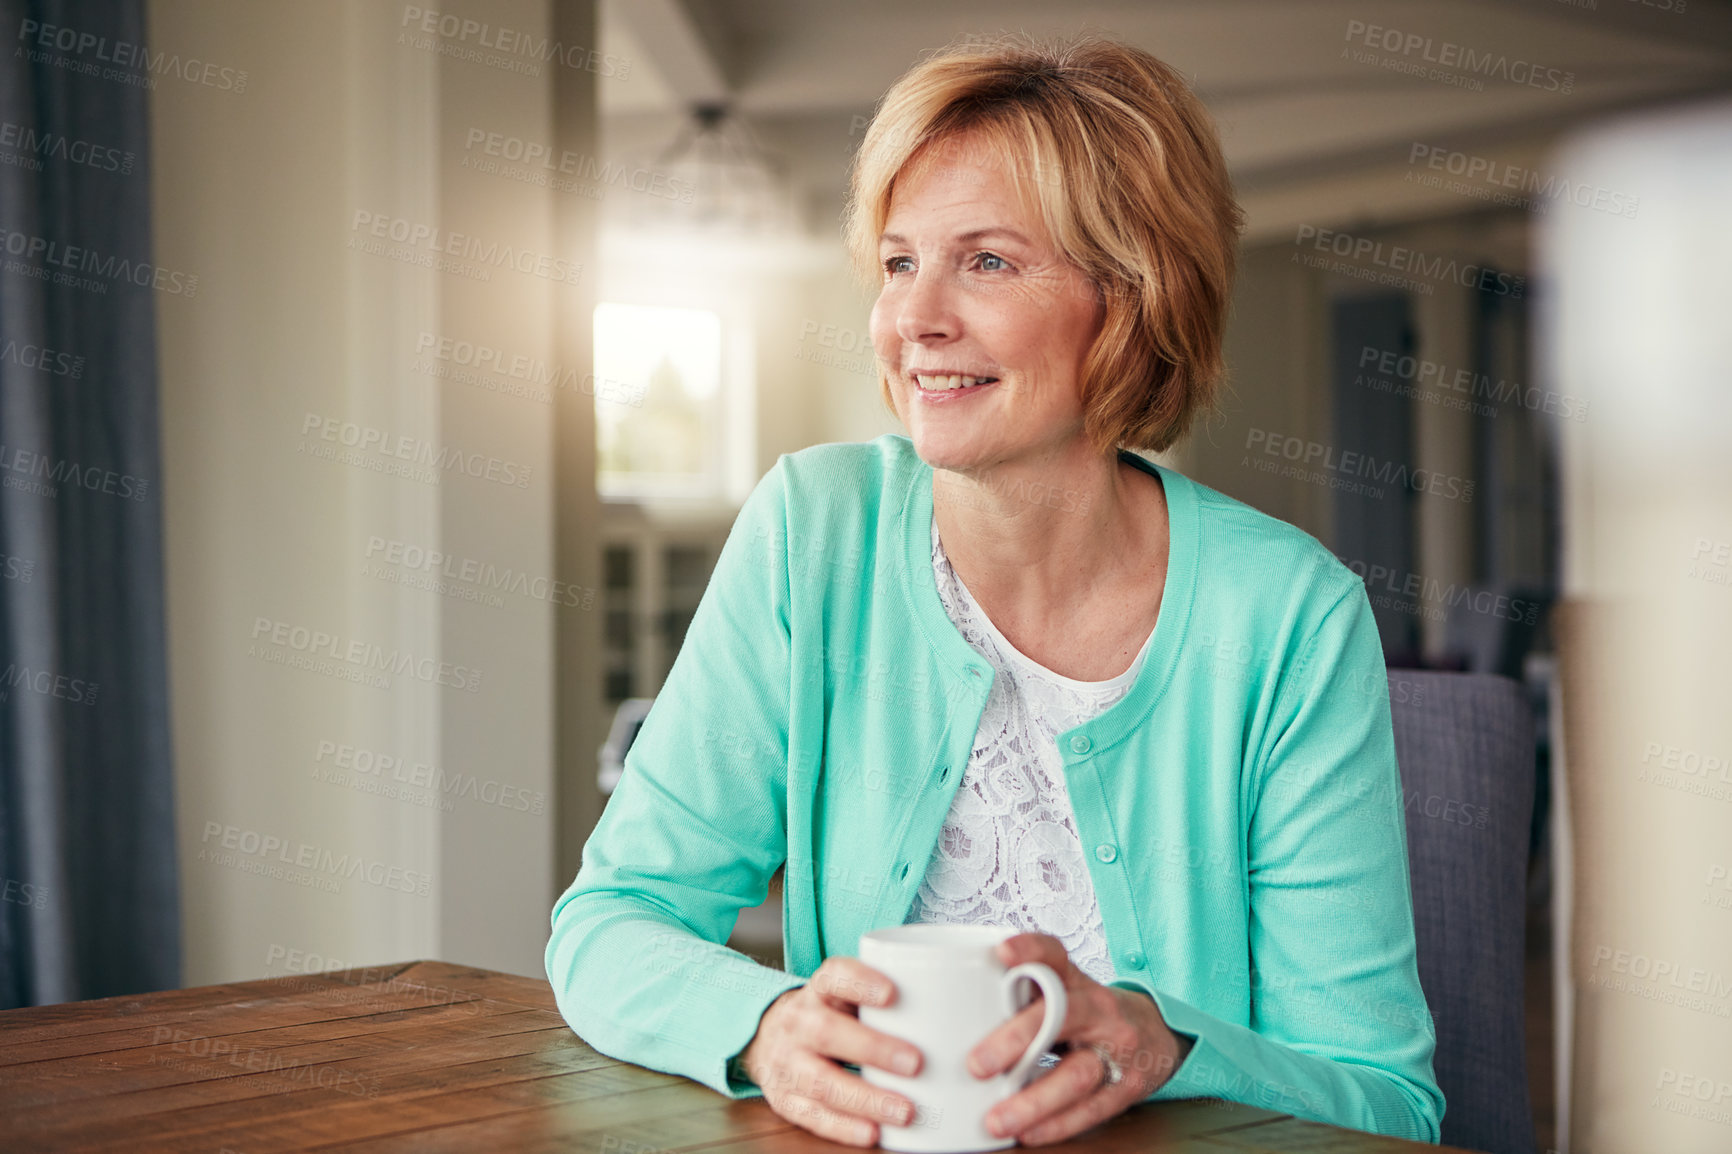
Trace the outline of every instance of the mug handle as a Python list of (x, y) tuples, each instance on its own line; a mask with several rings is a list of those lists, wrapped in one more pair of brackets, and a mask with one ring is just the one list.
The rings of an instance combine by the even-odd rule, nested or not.
[(1045, 1012), (1041, 1027), (1020, 1059), (1003, 1075), (1017, 1088), (1026, 1085), (1040, 1056), (1047, 1051), (1062, 1028), (1067, 1016), (1068, 1002), (1063, 984), (1054, 970), (1042, 963), (1032, 962), (1019, 965), (1008, 971), (1000, 981), (1008, 1018), (1022, 1008), (1017, 999), (1017, 984), (1023, 979), (1033, 980), (1043, 992)]

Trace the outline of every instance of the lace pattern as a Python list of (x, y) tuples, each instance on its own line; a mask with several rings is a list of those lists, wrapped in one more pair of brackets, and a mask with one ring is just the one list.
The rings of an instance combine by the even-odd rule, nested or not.
[(1077, 968), (1103, 984), (1116, 978), (1068, 794), (1055, 736), (1098, 715), (1129, 692), (1148, 650), (1147, 640), (1128, 671), (1104, 682), (1083, 682), (1059, 676), (1016, 650), (995, 627), (958, 578), (942, 548), (934, 518), (932, 559), (937, 587), (946, 612), (966, 641), (992, 665), (995, 676), (968, 762), (907, 921), (999, 925), (1058, 937)]

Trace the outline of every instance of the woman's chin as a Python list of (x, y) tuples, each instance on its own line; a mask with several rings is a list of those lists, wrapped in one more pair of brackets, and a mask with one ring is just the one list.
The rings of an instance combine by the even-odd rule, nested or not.
[(982, 448), (970, 438), (956, 436), (934, 430), (916, 429), (911, 435), (915, 450), (922, 461), (932, 468), (961, 471), (974, 467), (983, 455)]

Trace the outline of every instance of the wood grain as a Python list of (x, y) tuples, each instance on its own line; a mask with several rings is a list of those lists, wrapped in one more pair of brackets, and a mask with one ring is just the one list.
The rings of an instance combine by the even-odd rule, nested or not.
[[(310, 1149), (375, 1154), (403, 1151), (592, 1151), (596, 1154), (802, 1154), (846, 1150), (789, 1125), (760, 1100), (734, 1101), (686, 1079), (623, 1063), (594, 1051), (566, 1027), (546, 981), (437, 962), (423, 961), (0, 1012), (0, 1151), (177, 1151), (248, 1154)], [(1112, 1154), (1131, 1150), (1184, 1154), (1321, 1151), (1371, 1154), (1440, 1149), (1312, 1123), (1240, 1104), (1201, 1100), (1143, 1105), (1053, 1150)]]

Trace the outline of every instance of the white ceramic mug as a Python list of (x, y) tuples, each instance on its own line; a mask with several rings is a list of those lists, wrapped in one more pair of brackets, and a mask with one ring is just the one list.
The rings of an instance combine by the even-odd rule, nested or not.
[[(1019, 932), (1005, 927), (941, 924), (908, 924), (870, 931), (860, 939), (859, 960), (891, 979), (897, 994), (890, 1007), (859, 1007), (859, 1019), (864, 1025), (910, 1042), (923, 1053), (920, 1074), (907, 1078), (870, 1066), (861, 1067), (862, 1077), (871, 1084), (900, 1093), (915, 1104), (915, 1116), (907, 1127), (880, 1122), (880, 1146), (886, 1150), (937, 1154), (1004, 1149), (1015, 1145), (1015, 1138), (994, 1137), (983, 1125), (987, 1110), (1030, 1082), (1040, 1056), (1050, 1047), (1065, 1022), (1068, 1001), (1060, 978), (1050, 967), (1036, 962), (1007, 969), (994, 952), (995, 945)], [(1027, 981), (1037, 984), (1045, 999), (1045, 1014), (1040, 1030), (1016, 1064), (1005, 1073), (979, 1080), (966, 1069), (967, 1053), (1033, 999)]]

